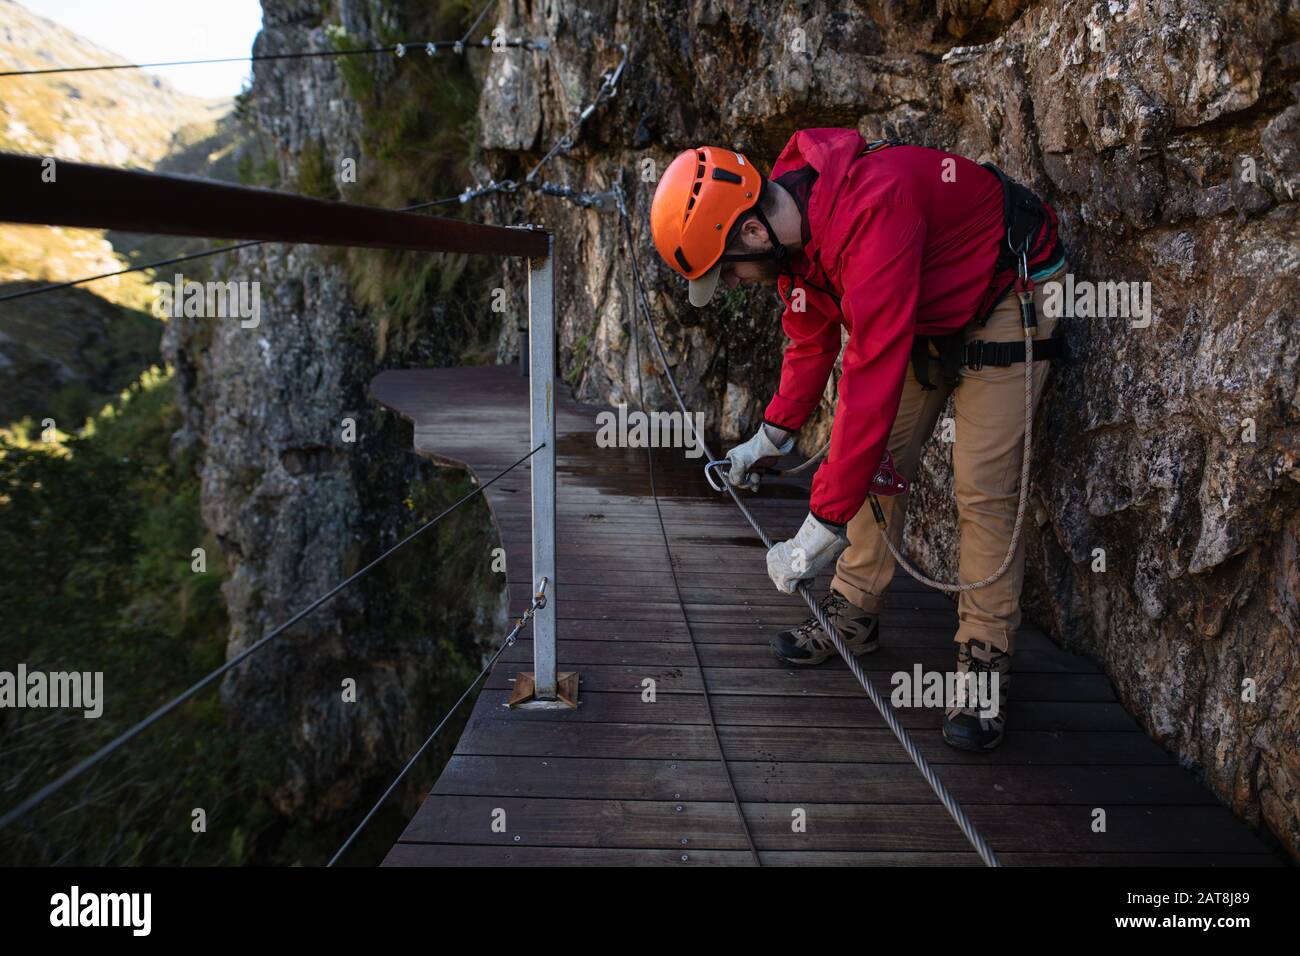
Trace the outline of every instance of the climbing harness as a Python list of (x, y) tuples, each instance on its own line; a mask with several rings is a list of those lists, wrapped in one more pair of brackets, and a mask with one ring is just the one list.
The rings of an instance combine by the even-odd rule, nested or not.
[[(807, 582), (801, 582), (797, 590), (889, 728), (949, 814), (985, 864), (992, 867), (1001, 866), (995, 854), (923, 756), (890, 707), (873, 685), (833, 624), (813, 596)], [(628, 258), (640, 312), (665, 379), (699, 448), (703, 450), (707, 460), (715, 460), (702, 434), (698, 432), (675, 380), (661, 342), (653, 324), (648, 298), (638, 263), (626, 202), (620, 186), (616, 186), (619, 212), (623, 222)], [(772, 541), (729, 483), (723, 487), (762, 542), (770, 550)]]

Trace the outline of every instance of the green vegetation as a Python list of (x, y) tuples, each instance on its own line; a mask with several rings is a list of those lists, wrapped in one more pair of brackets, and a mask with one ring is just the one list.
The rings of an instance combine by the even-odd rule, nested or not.
[(234, 135), (238, 140), (235, 156), (235, 172), (238, 182), (244, 185), (265, 188), (277, 188), (281, 186), (279, 168), (276, 158), (265, 137), (257, 131), (253, 107), (253, 89), (247, 88), (235, 97), (231, 117)]
[[(0, 633), (0, 659), (8, 669), (23, 661), (32, 669), (102, 671), (106, 679), (104, 717), (93, 721), (65, 712), (4, 710), (3, 761), (8, 771), (0, 802), (9, 806), (177, 691), (183, 682), (216, 667), (224, 658), (227, 621), (219, 590), (224, 571), (218, 545), (200, 524), (193, 459), (169, 457), (170, 438), (180, 423), (170, 377), (154, 367), (88, 422), (81, 435), (33, 441), (31, 422), (0, 433), (0, 605), (6, 609), (6, 626)], [(174, 845), (174, 840), (152, 825), (159, 814), (181, 812), (189, 797), (218, 785), (222, 793), (239, 783), (226, 777), (233, 746), (225, 742), (225, 718), (214, 697), (179, 712), (161, 732), (142, 739), (126, 758), (116, 758), (73, 798), (58, 800), (59, 813), (38, 813), (41, 832), (21, 830), (5, 844), (4, 861), (56, 862), (56, 851), (79, 845), (121, 864), (185, 859), (201, 848)], [(206, 570), (191, 570), (191, 551), (199, 546), (206, 550)], [(81, 812), (66, 812), (79, 797)]]
[(587, 331), (581, 334), (575, 342), (569, 366), (564, 375), (566, 383), (572, 388), (576, 388), (586, 366), (586, 361), (591, 347), (591, 332)]
[[(30, 421), (0, 432), (0, 605), (6, 608), (8, 625), (0, 634), (0, 666), (12, 670), (20, 661), (33, 670), (104, 672), (104, 716), (88, 721), (78, 711), (0, 710), (1, 812), (224, 662), (228, 624), (219, 588), (226, 574), (219, 545), (199, 520), (199, 488), (192, 454), (170, 455), (171, 435), (181, 424), (171, 376), (153, 367), (77, 434), (40, 435)], [(358, 821), (349, 816), (333, 824), (285, 819), (275, 812), (269, 796), (283, 780), (294, 742), (284, 726), (253, 733), (235, 727), (212, 686), (30, 816), (0, 847), (0, 864), (74, 862), (86, 864), (320, 864)], [(399, 659), (413, 648), (441, 662), (428, 686), (414, 694), (422, 712), (402, 722), (424, 728), (449, 708), (480, 667), (456, 637), (473, 629), (475, 615), (493, 604), (500, 576), (491, 572), (492, 525), (485, 504), (479, 498), (462, 507), (367, 579), (372, 599), (394, 609), (385, 629), (392, 646), (367, 648), (367, 652)], [(465, 707), (403, 793), (408, 802), (391, 801), (349, 859), (377, 861), (409, 816), (411, 798), (424, 791), (454, 744), (469, 708)], [(403, 504), (408, 516), (399, 534), (408, 534), (473, 488), (467, 476), (439, 472), (410, 481)], [(192, 833), (190, 814), (198, 806), (207, 812), (207, 833)], [(429, 580), (458, 601), (429, 601)], [(206, 553), (206, 569), (194, 571), (195, 547)]]
[(71, 288), (6, 303), (0, 324), (5, 362), (0, 364), (0, 425), (27, 415), (39, 421), (51, 416), (64, 431), (79, 428), (86, 418), (133, 381), (151, 364), (157, 362), (163, 323), (146, 312), (116, 304), (81, 288)]
[(325, 199), (335, 200), (339, 198), (339, 187), (335, 171), (325, 153), (323, 144), (318, 141), (312, 141), (305, 146), (298, 158), (298, 165), (296, 191), (301, 195)]
[[(373, 72), (363, 58), (344, 56), (335, 60), (345, 84), (353, 98), (359, 102), (368, 102), (375, 94), (375, 80)], [(326, 35), (331, 49), (338, 51), (357, 48), (361, 45), (359, 41), (348, 34), (345, 28), (337, 24), (329, 24), (326, 29)], [(325, 16), (330, 16), (332, 11), (326, 11)]]
[(266, 188), (276, 188), (279, 184), (279, 172), (273, 156), (263, 155), (259, 160), (252, 151), (241, 153), (238, 163), (238, 174), (239, 182), (244, 185)]
[(750, 302), (749, 290), (741, 285), (735, 288), (718, 290), (713, 310), (720, 321), (731, 324), (745, 316)]

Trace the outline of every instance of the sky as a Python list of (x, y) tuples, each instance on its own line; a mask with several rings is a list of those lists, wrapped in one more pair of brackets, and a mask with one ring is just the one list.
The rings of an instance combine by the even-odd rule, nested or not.
[[(23, 6), (124, 57), (124, 62), (144, 62), (246, 56), (261, 25), (262, 13), (259, 0), (17, 0)], [(230, 97), (240, 91), (251, 71), (248, 62), (161, 68), (152, 71), (183, 92), (204, 97)]]

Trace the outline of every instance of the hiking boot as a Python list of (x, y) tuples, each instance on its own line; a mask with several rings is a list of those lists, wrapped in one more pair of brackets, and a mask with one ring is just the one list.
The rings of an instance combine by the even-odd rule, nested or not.
[[(856, 656), (878, 650), (878, 617), (852, 605), (843, 595), (832, 589), (820, 602), (819, 606), (842, 637), (849, 651)], [(811, 616), (792, 630), (782, 631), (771, 643), (777, 657), (783, 662), (798, 665), (817, 665), (837, 653), (833, 642), (819, 624), (815, 616)]]
[[(997, 711), (990, 716), (978, 699), (958, 699), (952, 702), (943, 719), (942, 734), (945, 741), (956, 748), (979, 752), (991, 751), (1001, 744), (1004, 736), (1009, 695), (1011, 656), (984, 641), (973, 640), (959, 643), (957, 667), (957, 674), (974, 674), (979, 681), (981, 675), (988, 674), (987, 681), (997, 680)], [(984, 689), (976, 690), (977, 695)]]

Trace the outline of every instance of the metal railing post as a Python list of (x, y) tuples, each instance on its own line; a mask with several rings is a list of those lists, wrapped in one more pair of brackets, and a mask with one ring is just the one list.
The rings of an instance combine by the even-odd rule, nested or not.
[(532, 578), (535, 590), (544, 578), (548, 584), (545, 605), (537, 610), (533, 622), (535, 698), (548, 701), (556, 699), (556, 571), (555, 526), (556, 515), (555, 444), (555, 330), (553, 300), (553, 240), (549, 237), (546, 257), (529, 257), (529, 326), (528, 333), (531, 448), (545, 445), (531, 458), (532, 542)]

